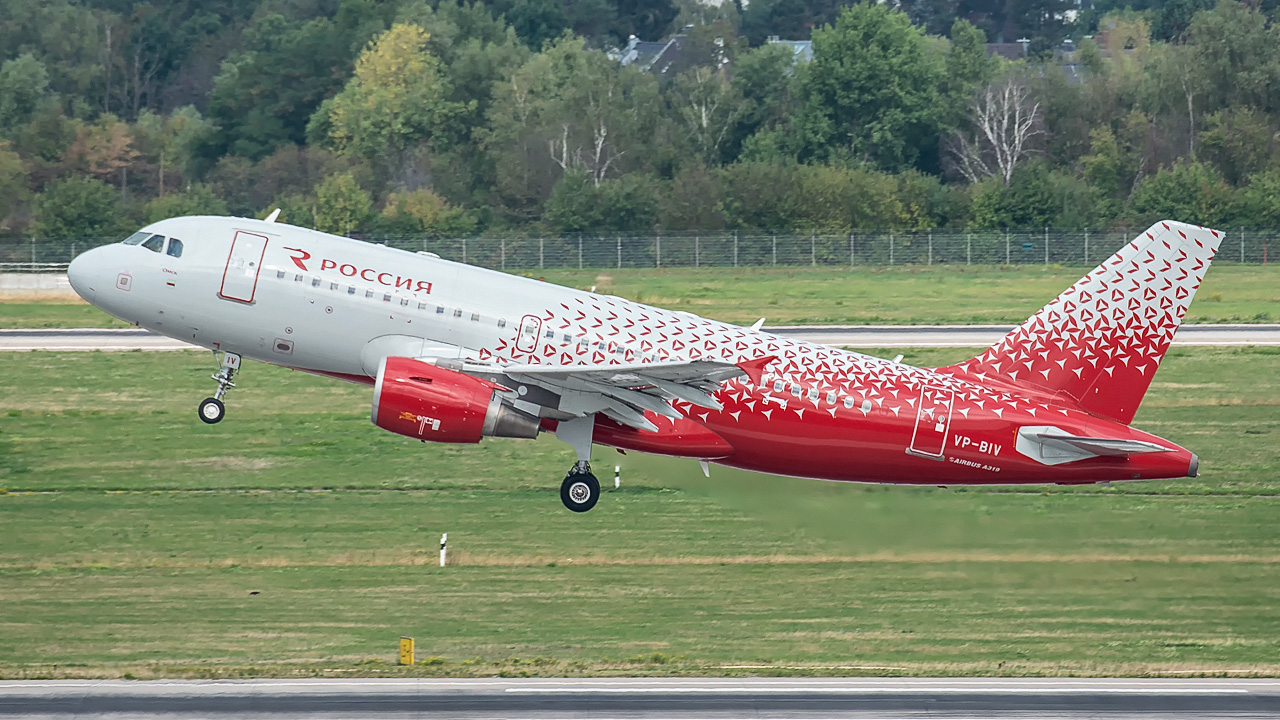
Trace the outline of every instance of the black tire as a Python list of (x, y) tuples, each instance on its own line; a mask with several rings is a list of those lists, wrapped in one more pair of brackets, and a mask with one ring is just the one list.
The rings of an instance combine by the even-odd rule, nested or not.
[(563, 503), (569, 510), (581, 513), (592, 509), (596, 504), (600, 496), (600, 486), (596, 477), (589, 473), (569, 474), (562, 483), (560, 494)]
[(225, 406), (220, 400), (213, 398), (207, 398), (199, 404), (198, 410), (198, 414), (201, 420), (207, 424), (215, 424), (221, 421), (225, 415)]

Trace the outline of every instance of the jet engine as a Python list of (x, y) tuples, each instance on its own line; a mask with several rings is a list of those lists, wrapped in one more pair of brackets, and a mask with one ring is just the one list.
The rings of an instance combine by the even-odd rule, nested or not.
[(371, 415), (373, 424), (385, 430), (424, 441), (459, 443), (475, 443), (485, 436), (498, 437), (537, 438), (541, 420), (506, 403), (498, 392), (507, 389), (482, 379), (406, 357), (387, 357), (381, 362), (377, 376)]

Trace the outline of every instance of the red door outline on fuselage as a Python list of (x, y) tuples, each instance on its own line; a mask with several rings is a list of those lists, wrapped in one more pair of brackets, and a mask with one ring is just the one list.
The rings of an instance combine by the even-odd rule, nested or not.
[[(247, 303), (252, 303), (256, 294), (256, 288), (268, 240), (267, 236), (241, 231), (236, 231), (224, 271), (219, 296), (226, 299)], [(243, 297), (247, 290), (248, 297)], [(231, 283), (227, 284), (230, 277)]]
[(516, 350), (527, 353), (531, 353), (535, 351), (539, 343), (541, 330), (541, 318), (534, 315), (525, 315), (521, 320), (517, 333), (515, 344)]
[(932, 387), (926, 384), (921, 387), (917, 410), (917, 415), (911, 442), (906, 452), (914, 455), (941, 460), (945, 449), (954, 400), (954, 391), (947, 388)]

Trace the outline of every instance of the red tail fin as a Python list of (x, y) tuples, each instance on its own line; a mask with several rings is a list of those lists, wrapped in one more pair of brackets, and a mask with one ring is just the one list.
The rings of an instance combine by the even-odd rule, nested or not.
[(1126, 424), (1130, 423), (1220, 243), (1221, 232), (1171, 221), (1163, 221), (1151, 227), (980, 356), (946, 370), (985, 379), (989, 376), (1069, 397), (1088, 412)]

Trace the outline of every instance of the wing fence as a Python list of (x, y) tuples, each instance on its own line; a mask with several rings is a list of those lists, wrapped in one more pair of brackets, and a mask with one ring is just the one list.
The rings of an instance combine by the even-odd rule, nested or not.
[[(581, 233), (557, 235), (517, 234), (490, 234), (462, 237), (361, 234), (357, 239), (407, 250), (433, 253), (447, 259), (502, 270), (692, 267), (870, 267), (952, 265), (1046, 265), (1093, 266), (1131, 240), (1136, 230), (1120, 228), (1103, 230), (979, 231), (860, 231), (851, 233), (730, 231), (707, 233)], [(79, 251), (120, 240), (116, 237), (62, 239), (0, 239), (0, 272), (62, 272)], [(1230, 229), (1216, 259), (1219, 263), (1268, 264), (1270, 248), (1280, 240), (1280, 229)]]

